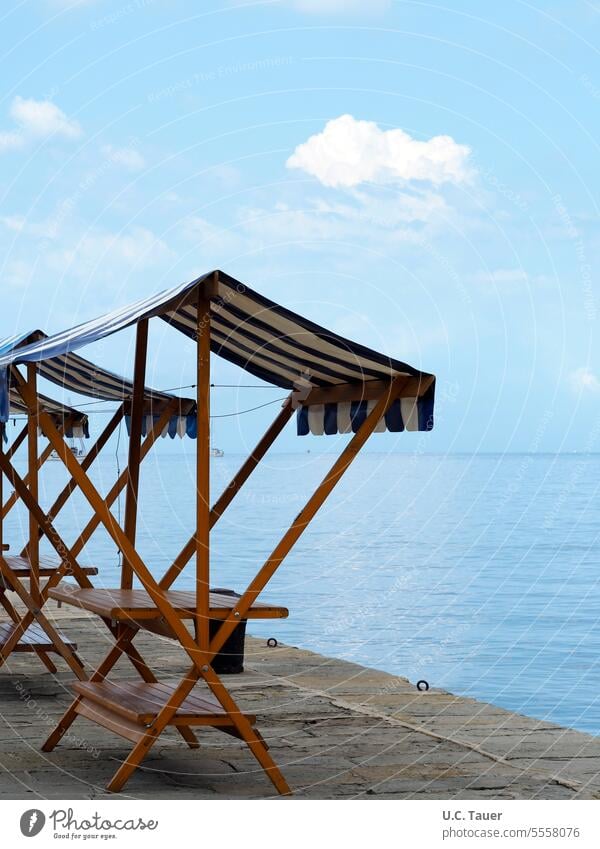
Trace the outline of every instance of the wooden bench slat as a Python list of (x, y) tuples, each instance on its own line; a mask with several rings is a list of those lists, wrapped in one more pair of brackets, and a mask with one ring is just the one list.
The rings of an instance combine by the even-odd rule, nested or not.
[[(167, 704), (177, 685), (124, 680), (126, 681), (76, 682), (73, 686), (74, 691), (83, 698), (82, 704), (91, 702), (103, 709), (105, 713), (116, 715), (138, 726), (146, 726), (152, 722), (163, 706)], [(209, 693), (192, 692), (181, 705), (170, 724), (175, 725), (232, 725), (231, 720), (218, 701)], [(253, 724), (257, 721), (254, 716), (246, 715), (248, 720)]]
[[(29, 577), (31, 570), (31, 565), (28, 558), (20, 555), (3, 555), (4, 559), (14, 574), (18, 577)], [(40, 555), (40, 575), (44, 577), (50, 577), (57, 571), (61, 564), (56, 562), (55, 556), (47, 555)], [(81, 569), (87, 575), (97, 575), (98, 571), (97, 567), (89, 566), (82, 566)], [(0, 581), (3, 579), (0, 573)]]
[[(55, 600), (82, 608), (108, 619), (125, 619), (130, 620), (159, 619), (162, 615), (146, 591), (142, 589), (131, 589), (81, 588), (65, 584), (50, 590), (50, 597)], [(194, 618), (196, 610), (195, 592), (189, 591), (170, 590), (165, 593), (166, 597), (182, 618)], [(209, 601), (211, 619), (225, 619), (237, 601), (237, 597), (210, 592)], [(287, 608), (256, 601), (244, 618), (257, 619), (286, 618), (289, 613)]]
[[(26, 631), (13, 650), (17, 652), (31, 652), (37, 649), (56, 652), (57, 650), (44, 630), (34, 622)], [(0, 623), (0, 646), (4, 645), (7, 641), (14, 629), (14, 623)], [(63, 634), (59, 632), (62, 639), (69, 649), (76, 650), (78, 645)]]
[(143, 727), (124, 718), (94, 702), (87, 701), (83, 700), (76, 705), (76, 712), (80, 715), (111, 731), (124, 738), (136, 744), (144, 735), (144, 731)]

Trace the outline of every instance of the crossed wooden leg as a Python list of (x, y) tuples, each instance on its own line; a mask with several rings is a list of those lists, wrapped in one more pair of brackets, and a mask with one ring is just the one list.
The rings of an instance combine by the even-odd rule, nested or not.
[(246, 744), (277, 790), (282, 795), (288, 795), (292, 792), (286, 780), (268, 751), (268, 746), (260, 734), (253, 727), (246, 717), (240, 710), (230, 693), (210, 666), (203, 672), (203, 676), (211, 690), (231, 719), (240, 737)]
[[(137, 628), (121, 623), (118, 629), (114, 629), (107, 623), (116, 640), (115, 644), (98, 667), (90, 677), (90, 682), (100, 682), (104, 680), (123, 654), (127, 656), (142, 679), (148, 683), (156, 683), (157, 679), (132, 643), (133, 639), (138, 632)], [(42, 751), (49, 752), (53, 750), (60, 741), (77, 716), (77, 708), (83, 698), (78, 695), (69, 707), (54, 730), (42, 746)], [(191, 749), (199, 748), (200, 744), (191, 728), (182, 726), (176, 729)]]
[[(5, 589), (0, 588), (0, 603), (5, 609), (13, 623), (18, 624), (20, 620), (20, 617), (17, 611), (7, 597)], [(34, 652), (49, 672), (53, 674), (57, 672), (57, 668), (50, 659), (47, 652), (38, 647), (34, 648)]]
[(4, 664), (34, 619), (39, 623), (58, 652), (64, 659), (76, 676), (83, 681), (86, 677), (85, 672), (80, 660), (71, 648), (67, 646), (59, 633), (49, 621), (16, 576), (14, 576), (4, 560), (0, 556), (0, 570), (4, 579), (16, 593), (27, 609), (25, 616), (21, 617), (17, 614), (15, 626), (7, 640), (0, 649), (0, 667)]
[[(241, 711), (228, 691), (211, 667), (194, 665), (182, 680), (166, 703), (143, 734), (109, 783), (108, 789), (114, 792), (121, 790), (129, 778), (145, 757), (192, 690), (200, 677), (204, 678), (231, 721), (231, 725), (221, 728), (244, 741), (279, 793), (288, 795), (291, 791), (288, 784), (270, 755), (266, 743)], [(131, 641), (136, 631), (130, 628), (120, 635), (115, 645), (91, 677), (89, 682), (101, 682), (114, 666), (121, 654), (132, 648)], [(48, 752), (53, 750), (75, 720), (83, 697), (78, 694), (42, 747), (42, 751)], [(199, 745), (190, 726), (177, 724), (176, 728), (192, 749)], [(143, 679), (155, 683), (156, 677), (151, 673)]]
[(177, 687), (168, 702), (160, 711), (144, 735), (137, 743), (108, 784), (108, 789), (113, 792), (120, 791), (147, 754), (165, 728), (173, 718), (184, 701), (191, 692), (200, 677), (204, 679), (226, 712), (232, 724), (231, 732), (246, 744), (279, 793), (285, 795), (291, 794), (291, 790), (281, 772), (270, 755), (266, 743), (241, 711), (226, 688), (211, 667), (204, 667), (200, 670), (194, 665)]

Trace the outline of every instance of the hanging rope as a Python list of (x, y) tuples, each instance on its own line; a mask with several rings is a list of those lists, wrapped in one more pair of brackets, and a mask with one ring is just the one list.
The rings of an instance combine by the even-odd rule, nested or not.
[[(98, 400), (86, 402), (80, 405), (68, 405), (79, 412), (88, 412), (106, 414), (115, 413), (117, 408), (111, 408), (99, 410), (91, 409), (94, 405), (110, 403), (108, 399), (98, 399)], [(281, 397), (260, 405), (226, 414), (213, 415), (211, 418), (221, 418), (232, 417), (245, 414), (284, 400), (286, 396)], [(222, 384), (211, 383), (211, 388), (246, 389), (270, 389), (279, 390), (281, 387), (257, 384), (253, 385)], [(196, 388), (196, 384), (189, 384), (185, 385), (172, 387), (166, 389), (156, 390), (156, 392), (163, 393), (178, 391), (185, 389)], [(11, 417), (15, 426), (17, 421), (23, 421), (28, 420), (26, 415), (17, 415)]]
[(284, 401), (288, 396), (286, 395), (257, 406), (243, 410), (231, 413), (225, 414), (211, 415), (210, 418), (213, 419), (231, 417), (242, 415), (258, 410), (271, 405), (277, 403)]
[[(211, 419), (215, 419), (239, 416), (255, 411), (283, 401), (289, 396), (286, 395), (253, 407), (224, 414), (217, 414), (209, 416)], [(92, 414), (106, 414), (115, 413), (118, 408), (109, 408), (111, 409), (97, 410), (92, 410)], [(80, 412), (88, 412), (88, 407), (74, 407)], [(27, 416), (19, 416), (13, 417), (15, 422), (17, 420), (26, 420)], [(91, 402), (95, 404), (99, 402)]]

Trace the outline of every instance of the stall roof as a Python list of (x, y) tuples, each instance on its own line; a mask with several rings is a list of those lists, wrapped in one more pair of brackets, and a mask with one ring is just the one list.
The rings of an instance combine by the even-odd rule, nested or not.
[[(198, 321), (197, 300), (202, 295), (211, 299), (211, 348), (213, 352), (270, 384), (296, 391), (299, 401), (298, 433), (331, 433), (356, 430), (368, 412), (376, 388), (401, 375), (406, 377), (405, 391), (386, 416), (381, 429), (398, 430), (431, 430), (433, 422), (434, 376), (344, 338), (268, 299), (221, 271), (211, 271), (192, 281), (159, 293), (103, 316), (5, 354), (0, 351), (0, 402), (3, 410), (7, 390), (6, 369), (19, 363), (38, 362), (41, 375), (63, 386), (74, 380), (90, 384), (90, 388), (76, 390), (102, 397), (113, 397), (103, 393), (116, 390), (110, 384), (126, 385), (124, 380), (98, 369), (75, 355), (74, 351), (148, 318), (158, 316), (189, 337), (196, 338)], [(127, 392), (131, 393), (131, 384), (127, 382)]]
[[(75, 354), (67, 353), (61, 356), (37, 361), (39, 375), (67, 390), (100, 400), (113, 401), (125, 401), (132, 397), (133, 387), (132, 382)], [(39, 329), (12, 336), (0, 343), (0, 360), (11, 360), (11, 365), (32, 360), (20, 359), (20, 354), (44, 344), (52, 338)], [(195, 435), (195, 400), (177, 397), (178, 409), (165, 430), (171, 436), (188, 434)], [(26, 413), (27, 409), (14, 385), (8, 386), (7, 375), (9, 366), (1, 367), (0, 421), (5, 422), (14, 413)], [(85, 435), (88, 436), (88, 416), (38, 392), (44, 410), (60, 420), (66, 415), (80, 417)], [(149, 417), (158, 417), (166, 405), (172, 402), (176, 396), (145, 387), (145, 398)], [(67, 432), (67, 436), (80, 434), (78, 426), (73, 432)], [(149, 428), (145, 419), (143, 433)]]
[[(72, 407), (61, 403), (43, 394), (37, 393), (43, 410), (51, 415), (56, 424), (62, 425), (67, 421), (71, 422), (64, 433), (68, 437), (89, 437), (88, 418), (87, 414)], [(26, 333), (14, 335), (0, 342), (0, 354), (7, 353), (20, 346), (26, 345), (40, 338), (40, 331), (31, 331)], [(29, 413), (16, 388), (11, 386), (9, 396), (9, 416), (23, 415)]]
[[(62, 404), (38, 392), (38, 396), (43, 411), (51, 415), (56, 424), (63, 425), (66, 420), (70, 421), (70, 425), (66, 429), (64, 434), (68, 437), (89, 437), (89, 429), (88, 414), (66, 405)], [(10, 389), (10, 416), (27, 415), (28, 410), (15, 388)]]

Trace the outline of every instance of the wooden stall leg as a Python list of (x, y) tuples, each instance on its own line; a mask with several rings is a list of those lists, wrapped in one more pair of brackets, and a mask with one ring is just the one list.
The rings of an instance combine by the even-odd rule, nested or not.
[(167, 704), (161, 709), (156, 718), (141, 740), (136, 744), (126, 759), (114, 775), (106, 788), (112, 792), (120, 791), (147, 754), (171, 719), (197, 682), (199, 675), (197, 668), (193, 667), (188, 674), (180, 683), (173, 693)]
[(49, 659), (48, 653), (36, 647), (35, 653), (46, 668), (51, 674), (56, 674), (58, 670), (54, 663)]
[[(19, 623), (20, 617), (17, 611), (6, 596), (6, 590), (0, 590), (0, 603), (14, 623)], [(53, 674), (57, 673), (57, 669), (48, 656), (47, 652), (37, 648), (33, 650), (47, 670)]]
[(76, 708), (82, 698), (78, 696), (72, 703), (63, 716), (56, 727), (41, 747), (42, 752), (51, 752), (59, 742), (67, 731), (77, 716)]
[(46, 633), (58, 652), (68, 664), (71, 669), (80, 680), (86, 680), (85, 671), (81, 663), (74, 653), (65, 644), (59, 634), (39, 609), (29, 593), (25, 589), (20, 582), (11, 572), (4, 560), (0, 557), (0, 570), (4, 578), (8, 582), (27, 608), (27, 613), (15, 623), (15, 627), (7, 640), (0, 648), (0, 667), (3, 665), (31, 623), (35, 619)]
[[(211, 510), (209, 520), (211, 530), (222, 515), (253, 471), (259, 464), (261, 460), (290, 419), (293, 413), (293, 409), (290, 396), (284, 403), (281, 410), (252, 453), (246, 460), (217, 500)], [(164, 589), (169, 589), (189, 561), (196, 550), (196, 534), (194, 533), (179, 553), (172, 564), (159, 582), (159, 586)]]
[[(143, 659), (139, 652), (130, 641), (128, 645), (123, 650), (134, 667), (142, 679), (148, 683), (157, 683), (157, 678)], [(191, 749), (201, 748), (194, 732), (190, 727), (177, 726), (176, 730)], [(131, 641), (137, 633), (139, 629), (131, 629)]]
[(18, 622), (20, 618), (18, 613), (6, 595), (6, 592), (3, 588), (0, 592), (0, 603), (4, 608), (13, 622)]
[(202, 670), (202, 675), (211, 690), (229, 716), (240, 737), (246, 744), (280, 795), (290, 795), (292, 792), (286, 780), (268, 751), (266, 744), (260, 735), (252, 726), (247, 718), (240, 710), (230, 693), (211, 667)]
[[(139, 629), (121, 625), (119, 631), (114, 630), (107, 621), (108, 628), (116, 639), (116, 643), (98, 667), (89, 678), (90, 682), (98, 682), (104, 680), (123, 654), (127, 656), (138, 673), (143, 680), (150, 683), (155, 683), (157, 679), (152, 672), (138, 651), (131, 643)], [(80, 696), (76, 697), (42, 747), (42, 751), (48, 752), (52, 751), (77, 717), (76, 707), (81, 700)], [(177, 727), (178, 731), (190, 748), (199, 748), (200, 744), (191, 728)]]
[(191, 727), (185, 726), (176, 726), (177, 730), (188, 745), (189, 749), (200, 749), (200, 744), (196, 736)]

